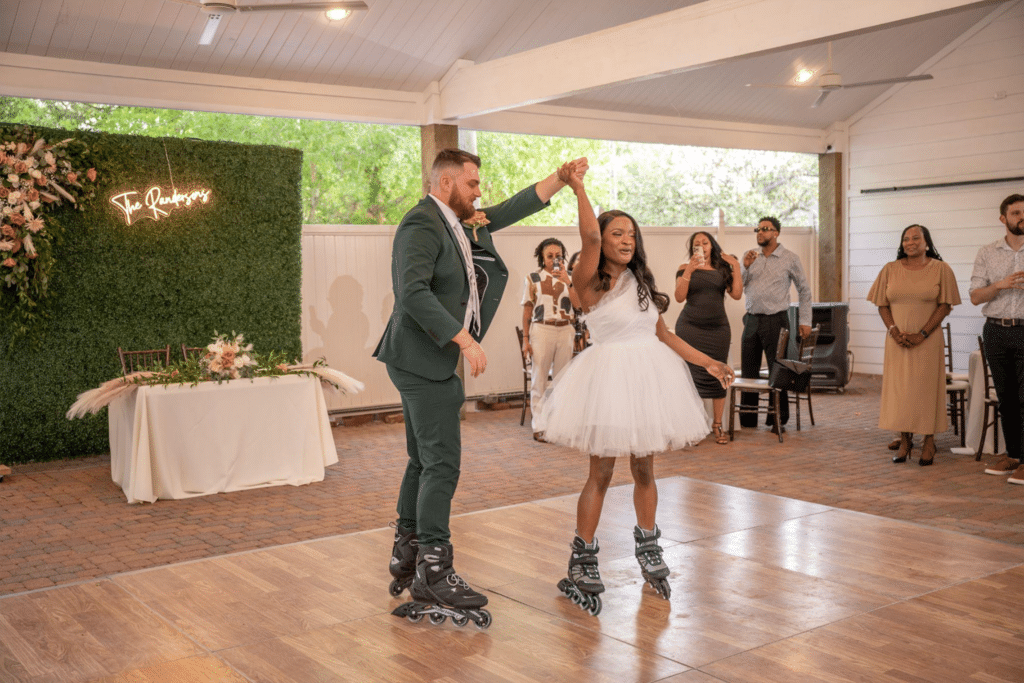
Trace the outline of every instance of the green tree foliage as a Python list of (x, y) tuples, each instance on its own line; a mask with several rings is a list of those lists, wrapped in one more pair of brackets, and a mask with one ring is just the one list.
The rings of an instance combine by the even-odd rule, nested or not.
[(644, 224), (667, 226), (706, 226), (718, 223), (717, 210), (723, 209), (727, 225), (755, 225), (760, 217), (770, 213), (789, 225), (817, 225), (818, 166), (816, 156), (803, 154), (653, 145), (620, 145), (612, 161), (615, 166), (619, 208), (632, 213)]
[[(760, 217), (771, 213), (787, 224), (817, 226), (817, 159), (814, 155), (689, 147), (494, 133), (476, 134), (477, 151), (485, 163), (481, 173), (483, 202), (486, 206), (510, 195), (526, 181), (540, 179), (551, 172), (562, 161), (585, 156), (589, 159), (588, 192), (596, 210), (618, 208), (631, 214), (643, 225), (674, 226), (706, 226), (718, 223), (717, 210), (722, 209), (728, 225), (755, 225)], [(550, 209), (530, 217), (524, 223), (540, 225), (570, 225), (576, 223), (576, 202), (555, 201)]]
[[(489, 205), (507, 198), (527, 184), (548, 176), (563, 161), (585, 156), (590, 160), (589, 189), (594, 207), (623, 209), (635, 216), (642, 225), (703, 226), (718, 224), (717, 211), (722, 208), (728, 225), (754, 225), (762, 214), (776, 214), (785, 224), (817, 226), (817, 160), (814, 155), (703, 148), (480, 132), (469, 137), (483, 161), (482, 180), (483, 205)], [(302, 202), (305, 223), (396, 224), (421, 194), (419, 130), (414, 127), (348, 123), (6, 98), (0, 98), (0, 121), (138, 135), (184, 137), (292, 147), (303, 151)], [(551, 208), (523, 222), (536, 225), (575, 225), (576, 203), (567, 195), (555, 199)]]

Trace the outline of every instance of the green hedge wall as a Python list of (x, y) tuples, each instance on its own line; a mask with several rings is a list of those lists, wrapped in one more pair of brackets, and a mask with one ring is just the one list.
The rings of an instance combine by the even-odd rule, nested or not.
[[(301, 150), (173, 138), (150, 138), (37, 128), (49, 142), (77, 136), (91, 147), (91, 162), (99, 174), (96, 196), (83, 211), (63, 208), (59, 214), (62, 236), (54, 251), (57, 261), (44, 311), (47, 317), (28, 339), (18, 339), (10, 352), (11, 327), (3, 325), (3, 313), (12, 300), (0, 291), (0, 463), (15, 463), (109, 452), (107, 411), (75, 421), (63, 417), (79, 393), (121, 374), (116, 348), (149, 349), (172, 344), (172, 360), (180, 357), (180, 345), (205, 346), (216, 332), (242, 332), (258, 352), (281, 351), (296, 358), (301, 355)], [(213, 190), (209, 204), (176, 211), (158, 221), (142, 219), (128, 225), (109, 197), (132, 188), (143, 192), (152, 185), (171, 188), (168, 166), (179, 191), (199, 186)], [(13, 126), (0, 123), (0, 139), (10, 139)]]

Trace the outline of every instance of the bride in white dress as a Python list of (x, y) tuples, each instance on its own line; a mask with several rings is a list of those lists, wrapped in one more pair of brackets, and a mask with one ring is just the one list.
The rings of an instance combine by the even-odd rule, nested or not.
[(595, 218), (583, 184), (584, 167), (569, 163), (558, 174), (577, 194), (582, 250), (571, 279), (580, 298), (592, 343), (558, 375), (542, 410), (540, 421), (546, 441), (575, 448), (590, 455), (589, 476), (578, 501), (576, 537), (572, 545), (568, 580), (584, 593), (594, 595), (604, 590), (597, 569), (597, 543), (595, 534), (616, 458), (629, 456), (635, 490), (637, 556), (646, 579), (657, 578), (663, 586), (657, 589), (666, 597), (668, 569), (661, 558), (656, 521), (657, 491), (652, 455), (700, 442), (709, 432), (706, 415), (685, 361), (704, 367), (726, 387), (733, 381), (732, 369), (689, 346), (668, 329), (661, 316), (669, 303), (668, 295), (657, 291), (647, 263), (640, 231), (634, 219), (622, 211), (609, 211)]

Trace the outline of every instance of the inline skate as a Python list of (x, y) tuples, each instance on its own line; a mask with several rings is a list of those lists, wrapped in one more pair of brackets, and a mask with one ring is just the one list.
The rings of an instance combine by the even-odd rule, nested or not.
[(597, 538), (590, 545), (577, 535), (571, 545), (571, 553), (568, 566), (568, 577), (558, 582), (558, 589), (578, 606), (596, 617), (600, 613), (602, 605), (600, 593), (604, 592), (605, 587), (600, 577), (597, 555), (599, 550)]
[(453, 550), (450, 544), (420, 545), (416, 563), (415, 576), (409, 590), (414, 601), (402, 604), (392, 611), (393, 615), (407, 618), (413, 622), (419, 622), (426, 615), (432, 624), (442, 624), (449, 616), (455, 626), (462, 627), (471, 619), (481, 629), (487, 628), (492, 622), (491, 614), (482, 608), (489, 602), (486, 596), (471, 589), (453, 569)]
[(638, 526), (634, 526), (634, 537), (636, 544), (635, 553), (644, 579), (665, 599), (670, 599), (671, 589), (667, 579), (671, 571), (664, 562), (662, 549), (658, 543), (661, 533), (659, 528), (655, 525), (653, 532), (647, 532)]
[(393, 579), (389, 587), (390, 596), (397, 597), (412, 584), (415, 574), (416, 560), (419, 546), (415, 529), (404, 528), (397, 520), (389, 525), (395, 529), (395, 537), (389, 569)]

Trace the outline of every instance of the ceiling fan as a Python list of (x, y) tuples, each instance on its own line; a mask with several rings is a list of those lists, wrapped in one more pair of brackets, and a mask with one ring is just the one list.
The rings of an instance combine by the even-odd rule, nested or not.
[(357, 1), (277, 3), (273, 4), (241, 4), (234, 0), (171, 0), (176, 3), (198, 7), (207, 13), (207, 21), (199, 41), (199, 45), (210, 45), (225, 14), (235, 12), (312, 11), (316, 12), (334, 10), (361, 11), (369, 9), (365, 2)]
[(817, 109), (832, 92), (842, 89), (928, 80), (932, 79), (933, 75), (927, 74), (883, 79), (853, 83), (843, 84), (840, 75), (832, 70), (832, 43), (828, 42), (828, 55), (825, 69), (820, 73), (815, 81), (811, 83), (810, 75), (806, 83), (794, 84), (747, 84), (747, 87), (771, 88), (806, 89), (818, 89), (820, 94), (811, 107)]

